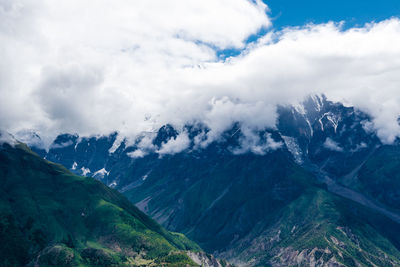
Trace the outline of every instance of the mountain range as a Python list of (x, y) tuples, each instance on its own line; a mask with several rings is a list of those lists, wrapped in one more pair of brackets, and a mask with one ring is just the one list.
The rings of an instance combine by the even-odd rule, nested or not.
[[(32, 131), (21, 132), (16, 135), (18, 139), (27, 143), (35, 153), (47, 160), (61, 164), (77, 175), (90, 176), (121, 193), (141, 210), (170, 231), (183, 233), (206, 251), (241, 266), (400, 266), (400, 177), (397, 170), (400, 166), (400, 148), (397, 141), (392, 144), (383, 143), (372, 128), (373, 119), (367, 114), (352, 107), (330, 101), (324, 96), (311, 96), (300, 104), (292, 106), (279, 106), (276, 127), (253, 130), (236, 123), (218, 137), (208, 142), (211, 131), (205, 124), (198, 122), (179, 128), (166, 124), (156, 131), (143, 133), (133, 141), (115, 132), (107, 136), (80, 137), (76, 134), (60, 134), (47, 150), (43, 148), (41, 137)], [(80, 179), (83, 184), (86, 180), (101, 186), (91, 178)], [(175, 249), (181, 250), (186, 248), (172, 244)]]

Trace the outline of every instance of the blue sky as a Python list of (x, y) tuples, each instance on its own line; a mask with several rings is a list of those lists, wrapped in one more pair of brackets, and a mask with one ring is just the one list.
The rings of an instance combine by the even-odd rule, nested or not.
[[(302, 26), (311, 23), (317, 24), (326, 23), (330, 21), (339, 22), (344, 21), (343, 30), (353, 27), (361, 27), (370, 22), (377, 22), (391, 18), (400, 16), (400, 0), (383, 0), (379, 1), (369, 0), (304, 0), (300, 1), (290, 0), (264, 0), (263, 2), (271, 9), (269, 14), (272, 24), (272, 30), (279, 30), (285, 27)], [(238, 49), (229, 49), (217, 50), (218, 57), (223, 60), (230, 57), (239, 55), (244, 50)], [(271, 29), (261, 29), (259, 33), (248, 38), (247, 43), (253, 42), (271, 30)]]
[(301, 1), (287, 0), (266, 0), (265, 3), (269, 6), (271, 11), (270, 16), (273, 20), (273, 27), (277, 29), (288, 26), (300, 26), (311, 22), (316, 24), (321, 23), (325, 23), (329, 21), (346, 21), (345, 27), (361, 26), (367, 22), (376, 21), (380, 21), (391, 17), (400, 15), (400, 0), (382, 0), (378, 1), (374, 0), (305, 0)]

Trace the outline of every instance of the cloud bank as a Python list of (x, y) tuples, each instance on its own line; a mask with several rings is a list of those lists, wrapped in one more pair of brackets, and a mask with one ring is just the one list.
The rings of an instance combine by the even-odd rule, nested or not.
[[(325, 93), (328, 98), (353, 105), (374, 117), (372, 127), (383, 141), (390, 143), (400, 134), (400, 127), (397, 120), (400, 113), (400, 19), (393, 18), (377, 23), (372, 22), (359, 28), (343, 30), (341, 23), (310, 25), (274, 31), (268, 13), (268, 7), (260, 1), (235, 0), (139, 1), (115, 0), (84, 1), (70, 0), (51, 1), (17, 0), (0, 0), (0, 128), (13, 132), (23, 129), (35, 129), (43, 136), (51, 138), (62, 132), (75, 132), (81, 135), (107, 134), (116, 130), (125, 136), (135, 136), (144, 131), (153, 131), (165, 123), (181, 126), (188, 122), (201, 121), (211, 129), (207, 137), (210, 141), (236, 121), (242, 122), (243, 129), (259, 129), (275, 126), (277, 104), (295, 103), (311, 93)], [(241, 50), (241, 55), (225, 59), (218, 56), (222, 50)], [(162, 149), (168, 151), (185, 145), (184, 135), (178, 142), (167, 144)], [(250, 37), (265, 29), (269, 32), (257, 41), (248, 43)], [(249, 149), (265, 151), (249, 143)], [(143, 156), (138, 152), (135, 156)]]

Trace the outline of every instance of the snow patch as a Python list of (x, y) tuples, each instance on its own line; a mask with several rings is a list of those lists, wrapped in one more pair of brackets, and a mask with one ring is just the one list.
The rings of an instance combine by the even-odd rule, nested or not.
[(79, 144), (81, 143), (82, 139), (83, 138), (79, 137), (76, 142), (75, 146), (74, 147), (75, 152), (76, 151)]
[(78, 164), (75, 162), (74, 162), (71, 168), (72, 170), (76, 170)]
[(103, 168), (99, 170), (95, 172), (94, 171), (93, 177), (104, 178), (107, 174), (107, 176), (109, 175), (109, 171), (108, 171), (104, 168)]
[(322, 118), (320, 118), (319, 121), (321, 128), (322, 131), (324, 131), (324, 127), (322, 122)]
[(293, 105), (293, 107), (295, 110), (295, 111), (304, 116), (306, 115), (306, 113), (304, 105), (299, 103), (297, 103)]
[(118, 134), (115, 140), (112, 145), (109, 149), (108, 151), (110, 155), (111, 154), (113, 153), (121, 146), (122, 142), (126, 139), (125, 138)]
[(91, 173), (90, 169), (88, 168), (83, 167), (79, 170), (81, 170), (83, 176), (87, 176), (87, 174)]
[(303, 155), (302, 151), (299, 146), (295, 138), (293, 137), (286, 136), (282, 136), (283, 140), (284, 140), (285, 144), (289, 151), (293, 156), (296, 163), (301, 164), (303, 161), (302, 157)]
[(313, 129), (309, 120), (307, 118), (306, 121), (309, 127), (310, 131), (310, 135), (312, 138), (313, 134)]
[(335, 133), (337, 132), (337, 128), (339, 123), (339, 117), (338, 117), (334, 114), (331, 112), (327, 112), (326, 114), (325, 112), (319, 121), (321, 124), (322, 130), (324, 130), (323, 127), (322, 120), (325, 116), (328, 120), (332, 125)]
[(323, 104), (320, 97), (317, 95), (312, 95), (311, 98), (316, 105), (316, 111), (321, 112), (323, 105)]
[(333, 124), (334, 128), (334, 131), (336, 134), (338, 125), (339, 121), (339, 118), (334, 115), (335, 114), (329, 113), (328, 112), (327, 116), (326, 116), (329, 121)]

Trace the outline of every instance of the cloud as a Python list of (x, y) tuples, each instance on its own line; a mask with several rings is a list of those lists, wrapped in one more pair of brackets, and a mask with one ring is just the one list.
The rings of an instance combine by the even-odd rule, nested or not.
[(242, 130), (248, 132), (248, 129), (259, 130), (269, 127), (274, 126), (276, 122), (276, 106), (268, 103), (261, 100), (250, 103), (243, 102), (238, 98), (231, 98), (227, 96), (223, 96), (219, 98), (213, 97), (203, 108), (203, 114), (200, 108), (196, 118), (207, 125), (210, 129), (210, 131), (196, 142), (196, 146), (204, 147), (220, 137), (221, 133), (228, 129), (230, 127), (236, 122), (240, 122)]
[(368, 148), (368, 145), (364, 142), (359, 143), (361, 144), (357, 144), (355, 148), (350, 151), (354, 152), (358, 152), (366, 148)]
[(188, 148), (190, 144), (190, 140), (188, 136), (187, 132), (183, 131), (176, 138), (172, 138), (167, 141), (168, 142), (162, 143), (162, 144), (160, 149), (156, 151), (160, 156), (162, 156), (166, 154), (175, 154), (180, 152)]
[(137, 149), (137, 150), (130, 152), (127, 153), (128, 156), (132, 158), (141, 158), (148, 154), (149, 153), (147, 153), (140, 149)]
[(15, 146), (18, 142), (12, 135), (4, 131), (0, 130), (0, 145), (3, 145), (5, 143), (11, 145), (11, 146)]
[[(22, 128), (38, 129), (44, 134), (63, 132), (78, 132), (82, 134), (105, 133), (115, 129), (131, 136), (145, 130), (152, 130), (155, 119), (160, 126), (175, 111), (171, 99), (186, 93), (180, 78), (183, 70), (217, 60), (215, 49), (244, 48), (246, 38), (271, 24), (265, 13), (268, 7), (260, 1), (235, 0), (207, 1), (192, 0), (186, 1), (129, 1), (123, 0), (111, 1), (58, 1), (0, 0), (0, 48), (2, 60), (0, 64), (1, 91), (0, 126), (13, 131)], [(156, 118), (162, 113), (167, 114), (162, 118)], [(150, 115), (154, 120), (144, 121)]]
[(262, 137), (257, 133), (253, 132), (253, 130), (246, 128), (242, 129), (243, 136), (239, 140), (239, 147), (232, 150), (233, 154), (242, 154), (250, 152), (259, 155), (264, 155), (268, 152), (281, 148), (284, 144), (281, 142), (276, 142), (272, 137), (271, 133), (265, 133)]
[[(370, 126), (384, 142), (391, 143), (400, 133), (400, 127), (397, 121), (400, 111), (400, 45), (400, 20), (395, 18), (346, 30), (338, 23), (303, 26), (274, 31), (267, 13), (269, 8), (260, 1), (235, 0), (141, 1), (116, 0), (112, 1), (66, 1), (0, 0), (0, 127), (14, 133), (22, 129), (37, 129), (42, 137), (49, 140), (58, 133), (69, 132), (82, 135), (107, 134), (116, 131), (133, 140), (144, 132), (154, 132), (162, 125), (169, 123), (180, 128), (187, 122), (202, 122), (211, 129), (199, 142), (205, 146), (235, 122), (240, 122), (243, 128), (258, 129), (275, 126), (277, 104), (295, 103), (311, 93), (325, 93), (330, 99), (341, 101), (371, 114), (373, 121)], [(218, 58), (217, 53), (224, 49), (244, 50), (239, 56), (226, 59)], [(269, 32), (254, 43), (245, 43), (249, 36), (269, 27)], [(144, 146), (138, 149), (145, 152)]]
[(131, 152), (128, 152), (127, 155), (132, 158), (141, 158), (152, 152), (153, 152), (158, 148), (153, 144), (153, 140), (157, 134), (153, 133), (148, 134), (143, 134), (137, 137), (135, 136), (130, 138), (132, 139), (124, 140), (130, 145), (135, 144), (135, 145), (137, 149)]
[(68, 140), (68, 141), (60, 143), (53, 143), (51, 146), (52, 149), (57, 149), (67, 147), (73, 145), (73, 141), (72, 140)]
[(343, 148), (339, 146), (339, 144), (330, 138), (329, 137), (327, 138), (326, 139), (323, 145), (323, 147), (324, 147), (330, 150), (338, 152), (342, 152), (343, 150)]

